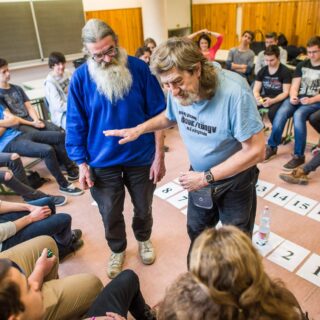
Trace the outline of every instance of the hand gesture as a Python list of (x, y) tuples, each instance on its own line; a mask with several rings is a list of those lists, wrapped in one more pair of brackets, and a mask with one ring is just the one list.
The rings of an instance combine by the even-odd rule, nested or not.
[(56, 256), (53, 255), (53, 256), (49, 258), (47, 257), (48, 251), (48, 250), (46, 247), (42, 252), (40, 256), (36, 262), (34, 270), (40, 271), (43, 277), (43, 278), (49, 274), (55, 264), (57, 259)]
[(265, 97), (263, 100), (263, 101), (262, 105), (266, 108), (270, 107), (272, 104), (272, 99), (268, 97)]
[(164, 160), (164, 156), (160, 155), (161, 156), (156, 156), (150, 168), (150, 172), (149, 179), (154, 181), (152, 182), (155, 184), (160, 181), (161, 181), (164, 176), (166, 172), (165, 162)]
[(290, 97), (290, 102), (292, 105), (296, 105), (300, 102), (298, 97), (294, 96), (292, 97)]
[(84, 163), (79, 165), (79, 181), (81, 188), (85, 190), (89, 188), (93, 187), (94, 183), (91, 179), (91, 177), (89, 167), (86, 163)]
[(139, 131), (138, 127), (134, 127), (134, 128), (125, 129), (115, 130), (107, 130), (103, 131), (103, 134), (108, 137), (109, 136), (123, 137), (124, 138), (119, 140), (119, 144), (124, 144), (128, 142), (136, 140), (141, 134), (140, 129)]
[(207, 186), (207, 183), (204, 178), (204, 172), (199, 172), (189, 171), (185, 173), (181, 173), (179, 177), (179, 181), (182, 187), (188, 191), (195, 191)]
[(107, 312), (106, 315), (106, 320), (126, 320), (126, 319), (118, 314), (111, 312)]
[(45, 123), (43, 121), (39, 120), (34, 120), (32, 123), (35, 128), (39, 128), (40, 129), (45, 127)]
[(43, 206), (41, 207), (37, 206), (33, 206), (33, 207), (30, 212), (29, 217), (30, 217), (32, 222), (39, 221), (44, 219), (51, 215), (51, 209), (47, 206)]
[(304, 97), (300, 99), (301, 104), (305, 105), (312, 104), (313, 103), (312, 98), (306, 97)]

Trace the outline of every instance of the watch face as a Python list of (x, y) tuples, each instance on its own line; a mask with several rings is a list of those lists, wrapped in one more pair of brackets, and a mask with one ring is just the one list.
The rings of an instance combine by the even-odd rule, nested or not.
[(213, 183), (214, 181), (213, 177), (210, 171), (208, 172), (206, 172), (206, 176), (205, 176), (208, 183)]

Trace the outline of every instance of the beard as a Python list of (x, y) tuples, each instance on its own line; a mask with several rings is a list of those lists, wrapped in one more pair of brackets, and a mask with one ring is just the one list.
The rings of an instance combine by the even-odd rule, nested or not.
[(129, 92), (132, 85), (132, 76), (127, 66), (127, 54), (123, 49), (119, 48), (116, 56), (112, 58), (110, 62), (103, 62), (98, 63), (91, 59), (88, 60), (88, 67), (89, 73), (92, 79), (96, 84), (99, 92), (107, 97), (111, 102), (115, 102), (121, 99)]
[(175, 98), (174, 96), (174, 100), (178, 103), (183, 106), (187, 106), (191, 105), (195, 102), (199, 100), (199, 99), (198, 95), (194, 93), (186, 92), (184, 91), (180, 97), (176, 96)]

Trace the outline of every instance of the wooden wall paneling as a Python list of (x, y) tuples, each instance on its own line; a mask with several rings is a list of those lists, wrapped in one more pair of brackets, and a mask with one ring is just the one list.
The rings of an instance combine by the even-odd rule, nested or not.
[(270, 32), (274, 31), (278, 33), (283, 32), (288, 39), (289, 43), (294, 39), (295, 20), (297, 8), (297, 2), (278, 2), (250, 3), (246, 3), (242, 4), (243, 10), (242, 30), (261, 30), (264, 34)]
[(101, 19), (110, 25), (114, 30), (118, 36), (120, 45), (127, 50), (128, 54), (133, 55), (138, 47), (140, 47), (143, 43), (143, 38), (142, 17), (141, 8), (129, 8), (127, 9), (104, 10), (100, 11), (89, 11), (85, 12), (86, 21), (93, 18)]
[(236, 14), (237, 4), (233, 3), (225, 3), (223, 4), (210, 4), (192, 5), (192, 27), (193, 32), (206, 28), (209, 30), (218, 32), (224, 35), (224, 39), (221, 48), (224, 49), (228, 49), (238, 44), (238, 39), (236, 33)]
[(320, 1), (298, 1), (298, 6), (296, 24), (296, 28), (295, 32), (297, 39), (297, 44), (305, 46), (310, 37), (317, 35), (320, 36)]

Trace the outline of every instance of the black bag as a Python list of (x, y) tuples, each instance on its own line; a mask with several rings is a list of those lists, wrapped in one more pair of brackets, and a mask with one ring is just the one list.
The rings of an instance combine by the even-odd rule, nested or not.
[[(265, 50), (265, 41), (264, 36), (261, 30), (256, 30), (254, 33), (254, 41), (252, 41), (250, 45), (250, 49), (254, 51), (255, 55), (258, 55), (258, 53)], [(260, 38), (260, 40), (257, 39)]]
[(45, 183), (49, 181), (50, 181), (50, 179), (44, 178), (40, 176), (38, 172), (29, 170), (25, 172), (28, 180), (29, 185), (34, 189), (38, 189), (39, 188)]

